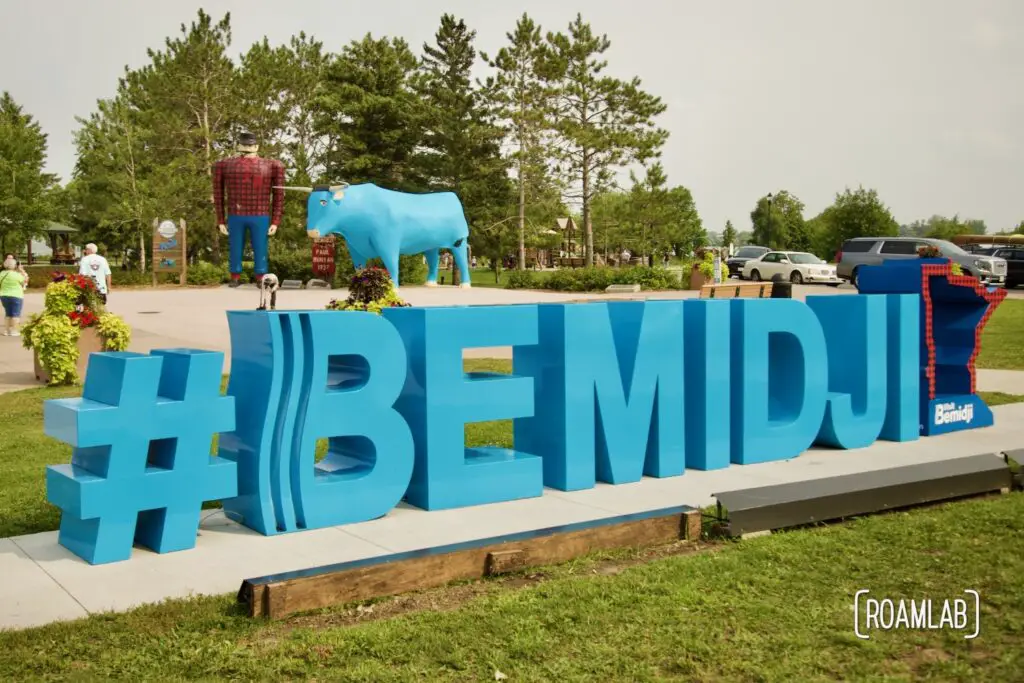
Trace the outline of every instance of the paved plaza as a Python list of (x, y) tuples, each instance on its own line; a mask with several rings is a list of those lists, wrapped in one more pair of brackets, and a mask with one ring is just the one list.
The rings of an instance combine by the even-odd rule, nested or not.
[[(230, 310), (255, 309), (259, 303), (259, 293), (253, 286), (234, 289), (225, 287), (208, 289), (190, 288), (137, 289), (115, 290), (110, 297), (110, 310), (123, 317), (132, 328), (131, 351), (144, 352), (159, 348), (197, 348), (225, 352), (225, 373), (230, 369), (230, 342), (226, 314)], [(479, 287), (467, 290), (448, 286), (435, 288), (417, 287), (402, 288), (401, 295), (410, 303), (417, 306), (512, 304), (589, 300), (612, 300), (642, 296), (652, 299), (672, 299), (695, 298), (698, 291), (676, 291), (618, 295), (514, 290)], [(39, 386), (34, 380), (32, 353), (21, 346), (20, 339), (0, 337), (0, 393)], [(278, 293), (278, 309), (322, 309), (331, 299), (347, 297), (347, 290), (287, 290)], [(981, 370), (979, 374), (979, 390), (1024, 393), (1024, 371)], [(802, 299), (807, 296), (855, 294), (852, 287), (794, 286), (794, 297)], [(511, 358), (511, 347), (467, 349), (465, 357)], [(25, 318), (43, 308), (43, 294), (34, 292), (25, 297)], [(1011, 292), (1012, 299), (1024, 297), (1023, 291)]]

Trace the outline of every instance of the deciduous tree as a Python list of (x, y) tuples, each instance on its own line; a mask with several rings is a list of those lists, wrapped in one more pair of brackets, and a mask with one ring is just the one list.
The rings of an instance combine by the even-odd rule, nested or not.
[(570, 196), (581, 203), (587, 265), (592, 265), (594, 248), (591, 204), (595, 196), (609, 187), (617, 170), (634, 162), (642, 162), (657, 156), (669, 133), (657, 127), (654, 119), (667, 109), (661, 99), (644, 91), (639, 78), (624, 81), (605, 75), (607, 63), (602, 56), (612, 45), (606, 35), (596, 35), (579, 14), (568, 26), (568, 34), (549, 33), (547, 38), (552, 54), (548, 72), (558, 84), (555, 125), (562, 143), (559, 151), (560, 171), (576, 190)]
[(56, 177), (43, 171), (47, 149), (47, 137), (38, 122), (19, 105), (8, 92), (4, 91), (0, 98), (0, 247), (4, 251), (16, 248), (41, 232), (52, 212), (45, 195), (46, 191), (54, 185)]
[(221, 238), (214, 219), (211, 186), (213, 163), (234, 147), (233, 135), (240, 121), (235, 67), (228, 55), (231, 41), (230, 13), (217, 21), (200, 9), (196, 20), (188, 26), (181, 24), (179, 37), (166, 39), (163, 51), (147, 50), (151, 63), (139, 70), (127, 72), (121, 89), (129, 106), (137, 112), (139, 126), (154, 133), (146, 146), (154, 155), (156, 164), (182, 174), (177, 187), (188, 204), (181, 214), (188, 222), (190, 251), (210, 249), (215, 260), (219, 260)]
[(896, 236), (899, 232), (899, 226), (888, 208), (880, 199), (876, 190), (859, 187), (856, 191), (852, 191), (847, 187), (843, 193), (837, 193), (835, 202), (819, 216), (822, 229), (820, 247), (831, 255), (838, 251), (844, 241), (855, 237)]
[(810, 248), (810, 237), (803, 216), (804, 205), (799, 199), (787, 191), (783, 190), (770, 197), (766, 196), (759, 199), (751, 215), (753, 242), (774, 249), (788, 249), (796, 251), (803, 251)]

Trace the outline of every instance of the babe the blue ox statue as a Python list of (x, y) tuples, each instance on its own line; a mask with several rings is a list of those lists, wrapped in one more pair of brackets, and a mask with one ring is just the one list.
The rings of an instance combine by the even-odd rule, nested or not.
[(470, 274), (468, 266), (468, 226), (461, 201), (453, 192), (414, 194), (387, 190), (370, 183), (353, 185), (342, 184), (326, 186), (283, 188), (311, 193), (307, 207), (307, 234), (314, 239), (334, 234), (344, 237), (356, 268), (363, 268), (371, 258), (380, 258), (397, 288), (399, 284), (399, 256), (424, 253), (428, 266), (427, 286), (436, 286), (441, 247), (452, 250), (462, 281), (460, 287), (470, 288)]

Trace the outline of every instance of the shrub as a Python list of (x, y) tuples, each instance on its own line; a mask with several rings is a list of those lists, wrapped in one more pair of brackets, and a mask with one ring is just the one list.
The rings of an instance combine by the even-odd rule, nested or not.
[[(698, 250), (698, 254), (701, 254), (699, 264), (699, 269), (703, 276), (708, 280), (713, 280), (714, 276), (714, 258), (715, 252), (711, 250)], [(729, 278), (729, 270), (723, 258), (720, 265), (721, 271), (721, 277), (723, 282)]]
[[(151, 271), (141, 272), (135, 269), (128, 269), (116, 270), (112, 269), (112, 284), (116, 286), (140, 286), (151, 285), (153, 273)], [(172, 279), (176, 283), (178, 276), (172, 273), (160, 273), (158, 276), (158, 281), (164, 279)]]
[(127, 351), (131, 338), (131, 327), (121, 318), (115, 314), (105, 313), (100, 316), (96, 324), (97, 332), (103, 343), (104, 351)]
[(370, 267), (358, 270), (349, 283), (350, 300), (358, 302), (367, 303), (384, 298), (389, 291), (393, 291), (393, 285), (389, 274), (384, 268)]
[(188, 285), (203, 286), (218, 285), (229, 280), (230, 276), (227, 267), (223, 265), (218, 265), (203, 261), (199, 261), (193, 265), (189, 266), (186, 276)]
[(22, 343), (25, 348), (34, 349), (38, 356), (40, 364), (50, 376), (50, 384), (57, 385), (73, 384), (78, 380), (76, 367), (79, 355), (77, 343), (81, 331), (69, 317), (43, 312), (30, 317), (22, 329)]
[(53, 266), (44, 264), (25, 265), (26, 272), (28, 275), (28, 288), (39, 289), (45, 289), (52, 281), (54, 274), (61, 273), (66, 276), (73, 275), (78, 273), (78, 268), (71, 266)]
[(384, 308), (410, 306), (397, 295), (387, 271), (382, 268), (372, 267), (358, 270), (349, 283), (349, 297), (346, 301), (332, 300), (327, 306), (327, 310), (346, 311), (364, 311), (380, 314)]
[(544, 288), (559, 291), (599, 291), (605, 289), (612, 281), (612, 269), (605, 268), (589, 267), (590, 268), (567, 269), (560, 269), (551, 274), (543, 283)]
[(531, 289), (536, 287), (537, 283), (533, 271), (529, 270), (519, 270), (517, 269), (510, 272), (504, 285), (505, 289)]
[(81, 296), (79, 290), (71, 281), (55, 281), (47, 288), (44, 305), (46, 313), (59, 316), (66, 316), (74, 312)]
[(559, 269), (542, 281), (542, 288), (559, 291), (602, 291), (612, 284), (639, 284), (646, 290), (679, 289), (680, 281), (676, 274), (666, 268), (658, 267), (636, 266), (622, 269), (602, 267), (596, 267), (572, 269)]
[[(422, 285), (426, 280), (427, 270), (422, 253), (399, 256), (399, 281), (402, 286)], [(342, 288), (346, 287), (356, 271), (345, 242), (343, 239), (336, 239), (336, 261), (335, 286)], [(375, 257), (367, 262), (366, 267), (384, 268), (382, 261)]]
[(72, 384), (78, 381), (76, 366), (79, 358), (78, 341), (82, 329), (95, 327), (106, 351), (125, 351), (129, 346), (131, 333), (130, 328), (120, 317), (105, 311), (93, 278), (55, 271), (51, 284), (47, 288), (43, 312), (32, 316), (24, 326), (22, 341), (24, 347), (35, 351), (41, 365), (50, 376), (50, 383), (56, 385)]
[(275, 274), (280, 281), (287, 280), (298, 280), (302, 282), (307, 282), (314, 277), (312, 265), (312, 254), (311, 249), (273, 250), (268, 259), (269, 272)]
[(941, 257), (941, 253), (939, 249), (932, 245), (923, 245), (917, 249), (917, 251), (919, 258), (937, 258)]
[(638, 266), (630, 268), (614, 270), (614, 284), (640, 284), (645, 290), (666, 290), (677, 289), (681, 286), (678, 276), (667, 268)]

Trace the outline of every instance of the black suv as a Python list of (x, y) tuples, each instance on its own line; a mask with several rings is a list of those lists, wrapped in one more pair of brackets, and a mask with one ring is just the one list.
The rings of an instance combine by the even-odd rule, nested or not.
[(739, 248), (735, 254), (726, 260), (726, 264), (729, 270), (730, 277), (736, 277), (744, 279), (741, 273), (743, 265), (747, 262), (759, 258), (771, 250), (767, 247), (748, 245)]

